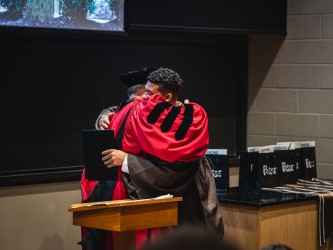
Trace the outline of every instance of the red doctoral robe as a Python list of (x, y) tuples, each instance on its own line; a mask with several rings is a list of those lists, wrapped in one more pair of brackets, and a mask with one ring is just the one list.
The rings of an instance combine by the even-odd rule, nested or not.
[(123, 145), (123, 150), (128, 153), (128, 165), (129, 173), (123, 173), (123, 178), (127, 193), (131, 199), (145, 199), (167, 194), (183, 197), (183, 201), (179, 203), (178, 216), (178, 225), (197, 224), (218, 230), (223, 234), (223, 222), (216, 191), (215, 182), (210, 165), (204, 155), (209, 146), (208, 119), (205, 110), (199, 105), (195, 103), (183, 104), (177, 107), (166, 103), (160, 95), (154, 95), (148, 99), (136, 104), (131, 110), (124, 132)]
[[(118, 177), (116, 182), (112, 181), (107, 181), (91, 180), (87, 179), (85, 174), (85, 170), (83, 170), (81, 181), (81, 186), (82, 202), (88, 202), (110, 200), (115, 200), (124, 199), (128, 198), (126, 191), (123, 184), (121, 170), (121, 166), (118, 166)], [(90, 230), (90, 235), (84, 239), (87, 233), (87, 228), (83, 227), (81, 228), (83, 241), (80, 243), (86, 250), (95, 249), (105, 249), (109, 250), (113, 249), (113, 237), (112, 232), (108, 232), (104, 230)], [(109, 117), (110, 121), (108, 129), (113, 130), (116, 138), (117, 147), (121, 147), (122, 132), (122, 128), (125, 124), (123, 122), (134, 104), (137, 102), (133, 101), (127, 101), (118, 108), (117, 112)]]
[(160, 95), (153, 95), (152, 97), (141, 102), (136, 103), (135, 107), (132, 109), (125, 128), (123, 142), (123, 151), (136, 155), (144, 157), (148, 154), (156, 157), (167, 162), (189, 162), (201, 159), (204, 155), (209, 145), (208, 122), (208, 118), (204, 109), (199, 105), (195, 103), (188, 104), (184, 104), (178, 107), (167, 104)]

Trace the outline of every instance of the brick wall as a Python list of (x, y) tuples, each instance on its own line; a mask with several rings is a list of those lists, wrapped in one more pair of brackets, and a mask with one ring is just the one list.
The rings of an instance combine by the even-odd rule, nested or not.
[(260, 146), (274, 144), (279, 141), (303, 140), (316, 140), (316, 152), (319, 178), (328, 178), (333, 179), (333, 0), (288, 0), (287, 36), (273, 35), (251, 35), (249, 39), (249, 84), (247, 130), (247, 146)]

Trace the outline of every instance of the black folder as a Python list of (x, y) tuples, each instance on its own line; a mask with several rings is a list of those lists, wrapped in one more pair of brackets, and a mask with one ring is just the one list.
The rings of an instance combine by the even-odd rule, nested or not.
[(103, 155), (101, 154), (104, 150), (108, 149), (115, 148), (114, 131), (112, 130), (82, 130), (82, 131), (84, 162), (86, 178), (93, 180), (117, 180), (117, 167), (107, 168), (104, 164), (102, 160)]

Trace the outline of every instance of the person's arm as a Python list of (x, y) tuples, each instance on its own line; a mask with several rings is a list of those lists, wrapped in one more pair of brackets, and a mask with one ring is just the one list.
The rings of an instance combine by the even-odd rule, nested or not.
[(107, 128), (110, 122), (109, 120), (109, 116), (115, 112), (117, 108), (117, 106), (112, 106), (108, 108), (101, 111), (101, 112), (97, 118), (95, 124), (95, 128), (99, 130), (103, 130)]
[(122, 171), (130, 176), (131, 180), (137, 188), (145, 190), (145, 189), (150, 190), (152, 197), (139, 197), (142, 198), (151, 198), (155, 196), (155, 193), (161, 193), (157, 195), (162, 195), (170, 192), (174, 194), (182, 194), (192, 182), (196, 175), (199, 165), (199, 161), (196, 161), (184, 163), (171, 163), (163, 161), (154, 157), (147, 159), (127, 153), (121, 150), (113, 149), (109, 149), (102, 152), (102, 159), (107, 168), (118, 166), (122, 166)]

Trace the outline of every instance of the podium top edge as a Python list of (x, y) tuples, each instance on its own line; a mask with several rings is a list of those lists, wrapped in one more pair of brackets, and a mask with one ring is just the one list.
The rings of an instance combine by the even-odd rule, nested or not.
[(95, 202), (84, 203), (72, 204), (68, 209), (69, 212), (97, 209), (109, 208), (122, 207), (133, 206), (142, 205), (146, 205), (159, 203), (178, 202), (182, 201), (184, 199), (181, 197), (173, 197), (171, 198), (153, 198), (149, 199), (131, 200), (130, 199), (118, 200), (107, 201)]

